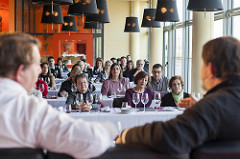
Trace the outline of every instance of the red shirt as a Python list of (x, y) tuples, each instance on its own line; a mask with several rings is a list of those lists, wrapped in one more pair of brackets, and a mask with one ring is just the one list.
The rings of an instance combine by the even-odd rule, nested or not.
[(39, 87), (40, 84), (44, 84), (44, 89), (42, 93), (42, 96), (45, 97), (48, 93), (48, 88), (46, 82), (42, 80), (38, 79), (36, 83), (36, 89), (41, 91), (39, 88)]

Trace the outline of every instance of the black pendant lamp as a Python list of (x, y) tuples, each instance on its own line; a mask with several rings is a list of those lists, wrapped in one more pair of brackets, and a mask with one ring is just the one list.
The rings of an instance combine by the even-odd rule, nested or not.
[(90, 14), (98, 14), (96, 2), (96, 0), (75, 0), (73, 5), (69, 5), (68, 14), (71, 15), (75, 15)]
[(43, 4), (41, 5), (49, 4), (53, 4), (51, 3), (55, 4), (64, 5), (68, 5), (73, 4), (73, 0), (32, 0), (32, 3), (35, 4)]
[(106, 0), (96, 0), (97, 5), (98, 15), (90, 15), (86, 17), (86, 21), (91, 22), (107, 23), (110, 23), (108, 12), (107, 4)]
[(126, 17), (126, 21), (125, 28), (124, 32), (140, 32), (138, 22), (138, 17)]
[(160, 22), (155, 21), (156, 9), (144, 9), (144, 12), (142, 22), (141, 27), (156, 27), (160, 28)]
[(187, 8), (188, 10), (197, 11), (214, 11), (223, 10), (223, 8), (222, 1), (220, 0), (189, 0), (188, 6)]
[[(178, 12), (176, 2), (176, 0), (158, 0), (157, 6), (156, 15), (155, 21), (170, 22), (178, 22), (179, 20)], [(200, 1), (202, 0), (198, 0)]]
[(62, 9), (60, 5), (44, 5), (43, 10), (42, 16), (41, 23), (46, 24), (62, 24), (64, 23), (62, 13)]
[(64, 24), (62, 26), (62, 31), (77, 31), (76, 21), (75, 17), (71, 16), (65, 16), (64, 19)]
[(85, 22), (84, 27), (84, 29), (101, 29), (102, 27), (103, 26), (99, 23), (91, 22)]

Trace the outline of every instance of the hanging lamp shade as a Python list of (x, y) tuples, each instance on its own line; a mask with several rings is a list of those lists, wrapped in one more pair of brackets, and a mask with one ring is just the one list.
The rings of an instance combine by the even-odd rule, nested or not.
[(64, 24), (62, 26), (62, 31), (77, 31), (76, 21), (75, 17), (71, 16), (65, 16), (64, 19)]
[[(62, 9), (60, 5), (44, 5), (43, 10), (42, 16), (41, 23), (46, 24), (62, 24), (64, 23), (62, 13)], [(53, 10), (52, 12), (52, 8), (53, 6)]]
[(44, 5), (48, 4), (52, 4), (53, 1), (53, 4), (66, 5), (68, 5), (73, 4), (73, 0), (32, 0), (32, 3), (35, 4), (40, 4)]
[(70, 15), (74, 15), (89, 14), (98, 14), (96, 2), (96, 0), (74, 0), (74, 4), (73, 5), (69, 5), (68, 14)]
[(140, 32), (138, 22), (138, 17), (126, 17), (126, 21), (125, 28), (124, 32)]
[(172, 22), (178, 22), (179, 20), (178, 12), (176, 4), (176, 0), (158, 0), (157, 6), (156, 15), (155, 21)]
[(160, 29), (160, 22), (155, 21), (156, 9), (144, 9), (144, 12), (142, 22), (141, 27), (159, 27)]
[(101, 29), (102, 27), (103, 26), (99, 23), (91, 22), (85, 22), (84, 27), (84, 29)]
[(197, 11), (214, 11), (223, 10), (223, 8), (222, 1), (220, 0), (189, 0), (188, 6), (187, 8), (188, 10)]
[(110, 23), (108, 12), (107, 4), (106, 0), (96, 0), (97, 5), (98, 15), (90, 15), (86, 17), (88, 19), (85, 21), (93, 22), (106, 23)]

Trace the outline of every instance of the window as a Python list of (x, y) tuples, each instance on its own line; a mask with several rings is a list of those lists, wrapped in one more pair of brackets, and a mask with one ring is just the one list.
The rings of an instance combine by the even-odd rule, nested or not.
[(214, 21), (214, 38), (220, 37), (223, 36), (223, 19), (219, 19), (221, 20)]

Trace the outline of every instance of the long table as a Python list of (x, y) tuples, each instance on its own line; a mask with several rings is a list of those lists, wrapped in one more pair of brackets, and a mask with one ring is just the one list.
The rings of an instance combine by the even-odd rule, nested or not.
[(153, 122), (154, 121), (166, 121), (174, 118), (178, 115), (183, 113), (184, 112), (176, 109), (171, 110), (173, 111), (166, 111), (146, 112), (135, 112), (128, 114), (121, 114), (120, 109), (118, 108), (113, 108), (111, 112), (108, 113), (104, 112), (92, 112), (88, 113), (88, 112), (81, 113), (77, 112), (71, 113), (69, 115), (74, 118), (79, 119), (77, 118), (83, 119), (87, 121), (109, 121), (113, 122), (118, 128), (120, 132), (121, 131), (124, 129), (142, 125)]

